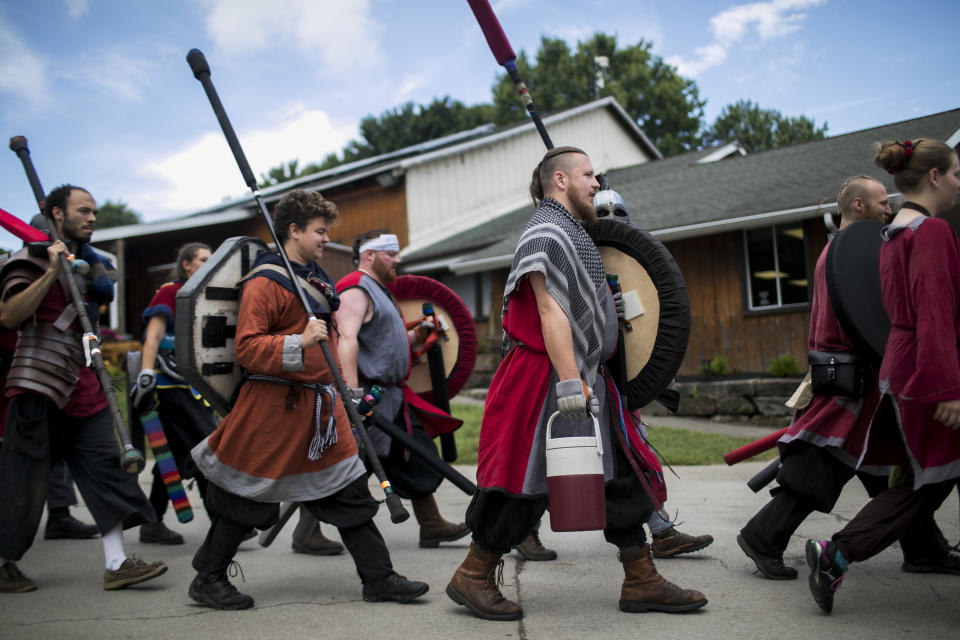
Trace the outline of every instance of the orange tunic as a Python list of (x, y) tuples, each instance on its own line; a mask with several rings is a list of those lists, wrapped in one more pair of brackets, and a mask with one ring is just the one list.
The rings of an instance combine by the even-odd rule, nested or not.
[[(298, 385), (291, 387), (265, 382), (248, 380), (243, 386), (234, 407), (211, 435), (193, 449), (192, 454), (203, 474), (216, 485), (234, 494), (262, 502), (307, 501), (331, 495), (367, 472), (359, 459), (346, 412), (338, 393), (334, 405), (337, 441), (316, 460), (308, 459), (308, 450), (316, 428), (315, 406), (317, 391)], [(331, 384), (334, 378), (318, 345), (304, 350), (299, 347), (299, 335), (306, 326), (306, 315), (299, 300), (276, 282), (257, 276), (244, 284), (238, 316), (235, 347), (239, 363), (251, 374), (273, 376), (304, 383)], [(320, 423), (326, 426), (330, 413), (330, 398), (322, 398)], [(336, 360), (337, 344), (335, 332), (331, 331), (328, 344)]]

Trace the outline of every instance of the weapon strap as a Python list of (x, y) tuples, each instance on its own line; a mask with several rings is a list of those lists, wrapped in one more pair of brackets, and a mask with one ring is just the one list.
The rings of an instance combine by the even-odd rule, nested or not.
[(623, 417), (617, 414), (617, 410), (614, 402), (607, 402), (610, 409), (610, 415), (612, 430), (616, 432), (621, 448), (626, 458), (633, 469), (645, 493), (650, 501), (656, 512), (664, 522), (669, 522), (670, 520), (663, 507), (662, 502), (658, 499), (648, 481), (625, 437), (623, 431), (618, 426)]
[[(330, 308), (328, 300), (310, 283), (304, 277), (296, 276), (305, 294), (314, 302), (318, 304), (323, 313), (330, 313)], [(238, 287), (258, 274), (264, 271), (272, 271), (280, 274), (285, 278), (289, 278), (289, 274), (283, 265), (263, 264), (249, 271), (237, 284)]]

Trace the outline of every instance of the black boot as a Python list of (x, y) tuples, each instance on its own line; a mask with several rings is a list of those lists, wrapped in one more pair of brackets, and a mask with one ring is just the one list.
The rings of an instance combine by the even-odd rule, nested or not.
[(418, 581), (412, 581), (401, 575), (394, 572), (383, 577), (364, 581), (362, 590), (363, 600), (370, 602), (376, 602), (392, 600), (401, 603), (407, 603), (419, 597), (427, 592), (429, 587), (426, 583)]
[(44, 533), (44, 539), (87, 539), (97, 537), (99, 533), (97, 526), (86, 524), (78, 520), (71, 515), (68, 507), (48, 509), (48, 517)]
[(239, 592), (228, 579), (225, 571), (214, 574), (197, 575), (189, 585), (188, 593), (191, 598), (201, 604), (220, 610), (238, 610), (252, 608), (255, 600), (250, 596)]
[(246, 609), (252, 607), (254, 603), (253, 598), (237, 591), (227, 578), (227, 570), (231, 565), (240, 568), (232, 559), (250, 528), (215, 516), (204, 541), (192, 560), (192, 567), (199, 572), (189, 586), (188, 595), (199, 603), (216, 609), (229, 610)]

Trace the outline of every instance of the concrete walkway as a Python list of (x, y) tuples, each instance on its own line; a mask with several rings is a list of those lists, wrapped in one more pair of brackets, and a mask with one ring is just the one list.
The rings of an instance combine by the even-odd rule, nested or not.
[[(271, 547), (264, 549), (254, 539), (245, 543), (237, 557), (247, 582), (236, 576), (234, 583), (257, 600), (254, 610), (222, 613), (195, 605), (187, 596), (187, 586), (193, 575), (189, 560), (205, 534), (208, 522), (195, 489), (189, 492), (197, 518), (183, 526), (168, 512), (167, 523), (187, 537), (187, 544), (173, 548), (139, 544), (136, 530), (125, 534), (128, 551), (168, 562), (169, 573), (141, 586), (115, 592), (103, 592), (101, 541), (44, 541), (41, 534), (19, 567), (39, 584), (38, 592), (0, 595), (0, 639), (138, 638), (163, 639), (323, 638), (428, 639), (488, 639), (675, 638), (680, 639), (835, 638), (873, 640), (906, 637), (936, 639), (960, 636), (960, 577), (902, 573), (899, 549), (891, 549), (850, 571), (831, 616), (822, 615), (809, 595), (801, 548), (805, 537), (826, 537), (851, 517), (867, 497), (855, 482), (847, 488), (834, 515), (816, 514), (803, 524), (787, 552), (786, 563), (802, 569), (799, 581), (761, 580), (735, 543), (736, 532), (767, 498), (750, 492), (744, 484), (764, 463), (745, 463), (736, 466), (679, 467), (680, 480), (670, 480), (670, 512), (679, 511), (682, 531), (713, 534), (715, 543), (698, 554), (656, 562), (662, 574), (680, 585), (705, 591), (710, 603), (700, 611), (684, 615), (621, 613), (617, 607), (622, 571), (613, 548), (604, 542), (601, 532), (553, 533), (546, 517), (541, 538), (561, 555), (556, 562), (537, 563), (506, 557), (503, 593), (521, 603), (527, 613), (521, 621), (500, 623), (476, 620), (444, 595), (446, 582), (466, 554), (466, 540), (433, 550), (418, 549), (415, 521), (392, 525), (385, 508), (376, 517), (399, 573), (429, 582), (432, 590), (416, 604), (364, 603), (350, 557), (311, 557), (290, 552), (291, 522)], [(442, 514), (461, 519), (469, 497), (445, 482), (438, 493)], [(958, 536), (957, 497), (952, 495), (937, 517), (951, 542)], [(85, 509), (76, 508), (77, 517), (92, 521)], [(475, 474), (474, 467), (461, 467), (467, 477)], [(140, 477), (146, 490), (150, 475)]]

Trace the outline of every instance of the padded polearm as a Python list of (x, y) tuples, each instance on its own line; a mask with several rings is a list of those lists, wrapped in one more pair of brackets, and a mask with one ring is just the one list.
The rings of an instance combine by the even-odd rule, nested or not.
[[(198, 81), (202, 84), (243, 177), (251, 191), (263, 219), (270, 233), (291, 283), (308, 319), (315, 318), (312, 308), (277, 235), (272, 220), (241, 146), (211, 80), (210, 68), (202, 52), (197, 49), (188, 51), (187, 61)], [(342, 399), (359, 447), (364, 451), (367, 460), (383, 491), (392, 522), (399, 523), (409, 518), (409, 514), (387, 478), (364, 425), (352, 401), (350, 392), (325, 341), (321, 341), (319, 345), (333, 377), (336, 389)]]

